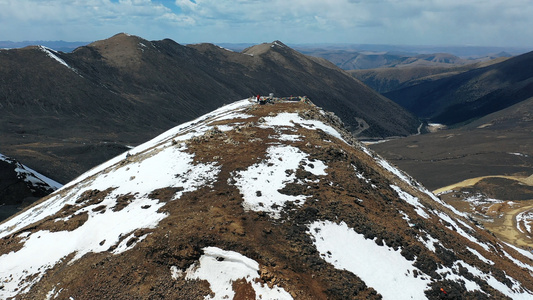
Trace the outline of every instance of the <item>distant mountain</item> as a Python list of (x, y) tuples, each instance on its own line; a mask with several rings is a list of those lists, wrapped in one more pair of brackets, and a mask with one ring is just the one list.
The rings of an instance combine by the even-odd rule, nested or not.
[(76, 42), (54, 41), (24, 41), (20, 42), (4, 41), (0, 41), (0, 48), (8, 49), (17, 48), (23, 48), (29, 46), (36, 45), (40, 45), (48, 47), (56, 50), (57, 51), (68, 52), (72, 51), (78, 47), (87, 45), (90, 42)]
[[(393, 45), (361, 44), (293, 44), (293, 48), (305, 54), (318, 53), (316, 54), (335, 53), (341, 54), (345, 53), (382, 54), (413, 57), (417, 55), (432, 55), (438, 53), (444, 53), (464, 59), (470, 60), (481, 59), (486, 59), (519, 55), (531, 51), (531, 49), (519, 47), (490, 47), (468, 46), (433, 46), (429, 45), (425, 46), (407, 45)], [(226, 47), (231, 48), (231, 45), (227, 44)]]
[(0, 154), (0, 222), (12, 215), (24, 207), (32, 203), (42, 197), (46, 196), (61, 187), (62, 185), (54, 181), (13, 159)]
[(375, 92), (325, 60), (306, 56), (278, 42), (257, 45), (240, 54), (209, 44), (183, 46), (171, 40), (151, 41), (125, 34), (119, 34), (111, 38), (80, 47), (70, 53), (59, 52), (43, 46), (33, 46), (20, 49), (0, 50), (0, 107), (2, 114), (0, 121), (1, 152), (34, 167), (40, 172), (57, 180), (66, 182), (93, 166), (179, 123), (190, 120), (234, 99), (273, 93), (280, 96), (305, 95), (319, 105), (337, 113), (353, 133), (359, 136), (402, 136), (415, 133), (419, 124), (419, 120), (396, 104)]
[(409, 67), (428, 67), (441, 68), (460, 67), (466, 65), (473, 64), (490, 60), (501, 57), (508, 57), (509, 53), (503, 52), (496, 54), (489, 54), (484, 56), (463, 58), (447, 53), (431, 53), (423, 54), (399, 52), (387, 51), (383, 52), (363, 51), (342, 49), (304, 48), (298, 48), (302, 53), (326, 59), (345, 70), (360, 70), (384, 68)]
[(523, 101), (533, 96), (533, 51), (483, 68), (479, 68), (456, 75), (390, 92), (383, 94), (418, 116), (432, 121), (449, 125), (471, 121)]
[[(351, 133), (343, 129), (338, 117), (306, 101), (294, 102), (279, 101), (265, 106), (243, 99), (181, 125), (93, 169), (0, 226), (0, 298), (26, 299), (376, 299), (530, 299), (533, 295), (533, 256), (530, 252), (504, 243), (434, 196), (415, 181), (353, 139)], [(255, 56), (266, 50), (262, 47), (247, 51)]]
[(414, 65), (400, 65), (393, 67), (372, 69), (354, 70), (348, 70), (350, 74), (378, 92), (385, 93), (415, 85), (440, 79), (452, 76), (474, 69), (484, 67), (504, 61), (508, 57), (500, 57), (491, 60), (458, 66), (448, 66)]

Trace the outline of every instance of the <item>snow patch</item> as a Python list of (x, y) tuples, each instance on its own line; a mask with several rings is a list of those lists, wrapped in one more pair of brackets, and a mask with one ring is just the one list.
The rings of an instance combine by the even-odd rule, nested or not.
[(352, 168), (353, 167), (357, 178), (363, 181), (368, 184), (372, 184), (372, 186), (374, 186), (371, 181), (371, 180), (366, 178), (362, 172), (359, 172), (356, 166), (352, 164)]
[(148, 234), (145, 234), (140, 237), (136, 239), (135, 237), (135, 233), (131, 233), (129, 236), (124, 239), (123, 240), (112, 253), (115, 254), (119, 254), (127, 251), (135, 247), (136, 244), (140, 242), (146, 238)]
[(414, 225), (411, 221), (409, 215), (404, 212), (400, 210), (398, 212), (402, 215), (402, 219), (403, 219), (408, 223), (410, 227), (414, 226)]
[(308, 154), (293, 146), (283, 145), (270, 146), (267, 150), (267, 159), (251, 166), (247, 170), (236, 172), (234, 175), (235, 184), (243, 195), (243, 206), (245, 210), (262, 211), (269, 213), (274, 218), (279, 218), (283, 205), (287, 202), (292, 202), (299, 206), (303, 205), (307, 197), (303, 195), (292, 196), (283, 194), (278, 191), (288, 183), (297, 183), (295, 172), (300, 166), (300, 164), (304, 165), (304, 169), (317, 176), (326, 175), (325, 171), (327, 167), (322, 161), (308, 161)]
[[(445, 267), (440, 268), (437, 272), (446, 280), (459, 281), (463, 281), (468, 291), (479, 291), (483, 292), (480, 286), (475, 282), (461, 275), (460, 267), (466, 268), (470, 274), (488, 283), (493, 288), (499, 291), (512, 299), (531, 299), (533, 295), (532, 292), (522, 287), (520, 283), (514, 279), (506, 275), (506, 277), (512, 284), (511, 288), (499, 281), (493, 275), (484, 273), (476, 267), (470, 265), (462, 260), (455, 261), (451, 268)], [(468, 248), (471, 252), (474, 249)]]
[(504, 244), (511, 248), (515, 250), (521, 254), (522, 255), (528, 258), (533, 261), (533, 253), (531, 251), (527, 251), (510, 244), (506, 243)]
[(386, 299), (398, 299), (398, 291), (402, 291), (402, 298), (407, 299), (427, 299), (424, 293), (430, 280), (423, 276), (414, 277), (415, 270), (420, 274), (424, 274), (401, 255), (400, 250), (396, 251), (388, 246), (379, 246), (372, 240), (365, 239), (363, 234), (359, 234), (342, 222), (338, 224), (328, 221), (316, 221), (309, 226), (309, 233), (313, 238), (316, 247), (323, 259), (338, 269), (349, 271), (361, 278), (367, 285), (373, 288)]
[(479, 259), (487, 264), (492, 265), (494, 265), (494, 262), (486, 258), (476, 250), (469, 247), (466, 247), (469, 251), (478, 257)]
[(242, 279), (246, 280), (253, 288), (256, 295), (256, 299), (293, 299), (290, 294), (283, 289), (275, 285), (271, 288), (258, 282), (259, 276), (259, 264), (255, 261), (237, 252), (231, 251), (226, 251), (216, 247), (207, 247), (203, 248), (204, 254), (200, 258), (198, 264), (194, 264), (186, 270), (186, 279), (191, 280), (205, 280), (209, 282), (210, 288), (214, 294), (214, 297), (206, 296), (205, 299), (232, 299), (235, 295), (232, 285), (235, 281)]
[(415, 207), (415, 212), (416, 210), (417, 214), (426, 219), (430, 218), (429, 217), (429, 216), (425, 210), (424, 211), (424, 206), (420, 203), (418, 198), (413, 196), (412, 195), (408, 193), (403, 191), (400, 187), (393, 185), (391, 185), (391, 188), (395, 190), (399, 197), (403, 200)]
[(234, 51), (224, 47), (218, 46), (220, 45), (214, 45), (217, 47), (223, 50), (230, 52), (234, 52)]
[(414, 187), (417, 187), (419, 184), (410, 177), (398, 169), (394, 167), (387, 161), (376, 154), (372, 153), (369, 149), (363, 146), (360, 149), (365, 153), (376, 161), (379, 165), (405, 182)]
[[(529, 235), (532, 234), (531, 227), (531, 223), (533, 220), (533, 212), (529, 210), (520, 213), (516, 215), (516, 223), (517, 229), (521, 232)], [(522, 229), (520, 225), (524, 225), (525, 231)]]
[(56, 55), (57, 53), (58, 52), (54, 50), (44, 46), (38, 46), (41, 51), (45, 52), (48, 56), (52, 58), (61, 64), (65, 66), (76, 73), (78, 73), (77, 70), (70, 66), (62, 59)]
[(280, 134), (276, 136), (269, 136), (269, 138), (275, 139), (281, 141), (289, 141), (293, 142), (302, 141), (302, 137), (300, 135), (286, 134)]
[(427, 249), (433, 252), (435, 252), (436, 251), (435, 244), (440, 245), (442, 248), (442, 245), (439, 240), (438, 240), (434, 238), (430, 235), (425, 232), (423, 233), (426, 233), (425, 238), (423, 237), (419, 237), (418, 240), (426, 246)]
[[(522, 268), (528, 269), (531, 275), (533, 276), (533, 265), (527, 264), (515, 258), (506, 251), (502, 249), (502, 251), (505, 255), (505, 257), (509, 259), (514, 262), (513, 263)], [(509, 244), (505, 244), (507, 245), (518, 251), (525, 256), (528, 257), (532, 254), (531, 253), (513, 246)]]
[(525, 157), (529, 157), (529, 155), (521, 153), (514, 153), (508, 152), (508, 154), (518, 156)]
[(173, 280), (177, 280), (185, 275), (185, 273), (182, 269), (181, 271), (177, 266), (171, 266), (170, 270), (171, 272), (171, 276)]
[(320, 121), (316, 120), (307, 120), (300, 117), (297, 113), (292, 113), (284, 112), (272, 117), (265, 117), (265, 122), (259, 126), (260, 128), (283, 127), (293, 127), (297, 124), (307, 129), (311, 130), (315, 130), (319, 129), (326, 133), (343, 141), (348, 144), (342, 137), (340, 133), (332, 127)]
[(480, 291), (481, 287), (475, 282), (460, 275), (459, 274), (459, 265), (464, 266), (464, 262), (461, 261), (461, 263), (458, 262), (454, 262), (454, 264), (451, 268), (445, 267), (438, 269), (437, 272), (438, 273), (445, 279), (458, 282), (459, 281), (463, 281), (466, 289), (471, 292), (476, 290)]
[(47, 300), (56, 299), (63, 290), (63, 288), (59, 289), (56, 293), (56, 287), (52, 287), (54, 288), (48, 292), (45, 299)]
[[(466, 268), (471, 274), (480, 278), (484, 281), (488, 283), (491, 287), (499, 291), (510, 298), (515, 300), (526, 299), (531, 299), (533, 294), (532, 292), (525, 289), (514, 279), (508, 276), (506, 276), (512, 283), (512, 287), (509, 287), (492, 276), (493, 275), (483, 273), (482, 271), (477, 268), (466, 263), (462, 260), (455, 262), (453, 267), (458, 271), (459, 264)], [(477, 284), (472, 282), (471, 288), (477, 290), (481, 290)], [(465, 278), (461, 278), (466, 282), (470, 281)], [(474, 283), (476, 288), (472, 287)]]
[[(448, 215), (442, 212), (438, 211), (436, 213), (441, 220), (441, 223), (446, 226), (449, 230), (455, 231), (472, 242), (482, 247), (485, 251), (490, 252), (490, 247), (486, 244), (481, 242), (471, 235), (463, 230), (463, 228), (453, 219)], [(465, 223), (459, 220), (457, 220), (457, 221), (470, 230), (474, 230), (472, 228)]]
[(48, 189), (56, 190), (62, 187), (63, 185), (51, 179), (28, 167), (22, 164), (15, 160), (1, 154), (0, 155), (0, 160), (11, 164), (15, 166), (15, 170), (18, 178), (23, 180), (30, 186), (43, 188)]

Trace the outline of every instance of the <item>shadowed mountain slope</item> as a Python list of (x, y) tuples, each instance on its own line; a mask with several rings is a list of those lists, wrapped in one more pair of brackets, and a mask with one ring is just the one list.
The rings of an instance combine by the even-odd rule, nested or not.
[(42, 173), (57, 180), (65, 182), (98, 163), (127, 150), (130, 145), (135, 145), (171, 127), (199, 116), (235, 99), (273, 92), (277, 95), (286, 96), (293, 94), (305, 95), (327, 108), (338, 113), (352, 132), (361, 136), (378, 136), (407, 135), (416, 131), (418, 120), (391, 101), (376, 93), (324, 60), (304, 56), (279, 42), (255, 46), (244, 53), (236, 53), (211, 45), (182, 46), (171, 40), (151, 41), (125, 34), (119, 35), (78, 48), (70, 53), (62, 53), (43, 47), (29, 47), (21, 49), (0, 50), (0, 108), (2, 115), (0, 122), (1, 152), (18, 159)]
[(93, 169), (30, 208), (0, 225), (0, 298), (115, 299), (165, 298), (170, 299), (322, 299), (443, 299), (532, 298), (531, 253), (503, 243), (438, 199), (415, 181), (357, 142), (334, 115), (306, 102), (283, 102), (261, 105), (243, 99), (173, 129)]
[(13, 159), (0, 154), (0, 222), (19, 211), (22, 207), (26, 206), (60, 188), (62, 185), (42, 175)]
[(421, 118), (431, 119), (431, 121), (450, 125), (470, 121), (508, 107), (525, 100), (533, 96), (533, 51), (484, 68), (476, 69), (453, 76), (430, 82), (425, 83), (394, 91), (384, 94)]

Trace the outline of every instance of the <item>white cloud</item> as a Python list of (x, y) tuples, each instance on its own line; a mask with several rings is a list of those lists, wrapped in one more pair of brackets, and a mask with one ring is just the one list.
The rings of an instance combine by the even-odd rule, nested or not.
[(52, 39), (75, 40), (91, 40), (105, 38), (122, 31), (140, 35), (149, 35), (153, 32), (163, 34), (169, 26), (181, 25), (186, 26), (191, 24), (190, 18), (186, 16), (179, 16), (173, 13), (171, 9), (161, 4), (148, 0), (121, 0), (114, 2), (107, 0), (5, 0), (0, 3), (0, 38), (15, 40), (43, 40)]
[[(176, 4), (186, 14), (195, 20), (197, 25), (212, 31), (210, 26), (231, 27), (245, 26), (254, 30), (259, 30), (266, 38), (275, 35), (294, 40), (288, 42), (303, 42), (316, 36), (326, 41), (333, 39), (337, 41), (388, 43), (439, 43), (443, 44), (480, 43), (492, 42), (502, 44), (511, 43), (518, 44), (533, 37), (533, 22), (529, 17), (533, 11), (533, 6), (529, 5), (527, 0), (504, 1), (500, 0), (471, 1), (457, 0), (330, 0), (295, 0), (291, 1), (279, 0), (267, 1), (240, 0), (230, 1), (208, 0), (176, 0)], [(308, 31), (302, 36), (301, 31)], [(249, 32), (248, 36), (255, 36)]]
[(260, 42), (280, 39), (288, 43), (327, 42), (407, 44), (438, 44), (529, 45), (533, 42), (533, 7), (528, 0), (354, 0), (270, 0), (121, 0), (117, 1), (103, 0), (0, 0), (0, 39), (50, 39), (85, 40), (104, 38), (121, 31), (129, 32), (150, 39), (169, 37), (179, 42)]

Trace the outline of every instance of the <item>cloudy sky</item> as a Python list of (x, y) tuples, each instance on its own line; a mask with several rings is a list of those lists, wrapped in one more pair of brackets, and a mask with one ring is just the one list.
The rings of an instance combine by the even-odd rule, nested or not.
[(533, 6), (531, 0), (0, 0), (0, 40), (22, 41), (34, 40), (92, 41), (106, 38), (120, 32), (126, 32), (151, 40), (170, 38), (179, 43), (209, 42), (216, 43), (256, 43), (280, 40), (286, 43), (330, 43), (424, 45), (460, 45), (533, 47)]

